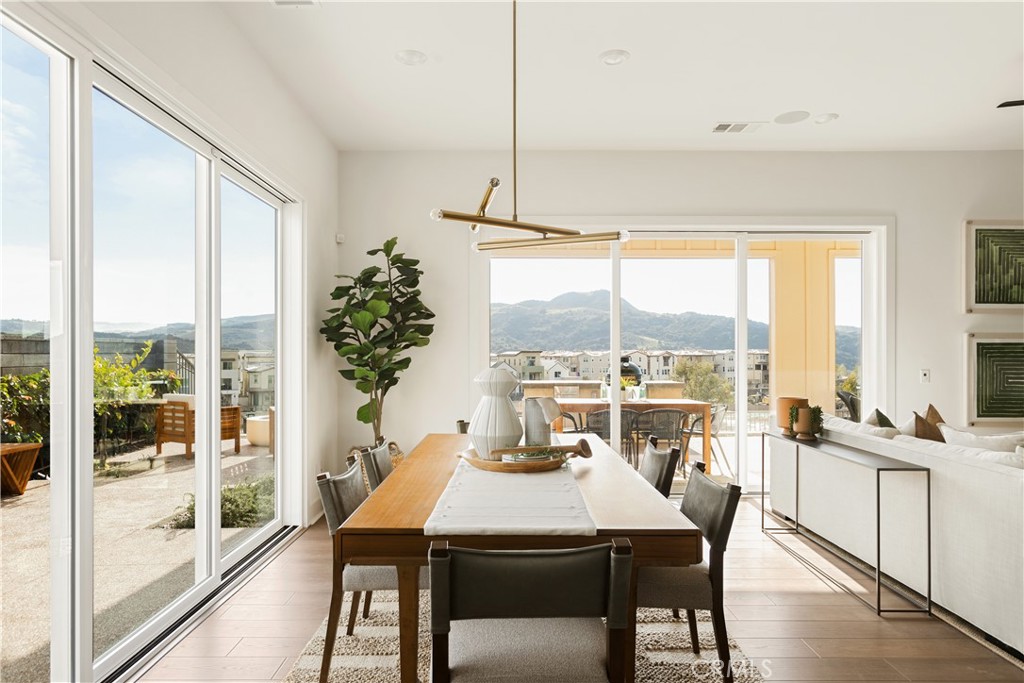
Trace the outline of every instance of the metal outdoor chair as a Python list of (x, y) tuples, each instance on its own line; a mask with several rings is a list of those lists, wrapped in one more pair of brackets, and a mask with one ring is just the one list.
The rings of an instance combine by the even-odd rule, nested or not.
[(447, 541), (433, 541), (428, 556), (431, 584), (432, 682), (460, 681), (509, 680), (541, 682), (624, 681), (625, 671), (625, 643), (633, 549), (627, 539), (615, 539), (612, 543), (564, 550), (483, 551), (449, 547)]
[(861, 422), (861, 398), (847, 391), (840, 390), (835, 393), (845, 406), (849, 414), (849, 419), (854, 422)]
[(670, 447), (674, 444), (680, 446), (685, 439), (687, 422), (689, 415), (686, 411), (668, 408), (670, 409), (656, 409), (640, 412), (637, 417), (635, 427), (636, 439), (638, 444), (646, 441), (648, 437), (653, 436), (666, 447)]
[[(636, 420), (640, 412), (630, 409), (621, 409), (620, 432), (621, 443), (620, 448), (622, 454), (630, 464), (636, 467), (636, 443), (634, 435)], [(610, 422), (611, 412), (608, 408), (587, 413), (585, 431), (594, 433), (607, 442), (610, 442), (611, 426)]]
[[(717, 405), (712, 407), (711, 416), (710, 435), (712, 440), (711, 453), (721, 472), (728, 472), (730, 477), (735, 479), (735, 475), (725, 455), (724, 445), (718, 435), (729, 407), (722, 405)], [(703, 416), (698, 416), (692, 421), (687, 438), (687, 447), (695, 438), (702, 443), (705, 428)], [(718, 450), (713, 446), (718, 443)]]
[(643, 567), (638, 570), (637, 603), (640, 607), (672, 608), (674, 617), (679, 618), (679, 609), (685, 609), (689, 625), (692, 652), (698, 655), (700, 651), (695, 609), (710, 609), (720, 666), (725, 683), (732, 683), (733, 679), (724, 611), (723, 575), (724, 555), (741, 493), (740, 487), (735, 485), (721, 486), (705, 475), (703, 462), (694, 465), (690, 475), (680, 509), (700, 530), (709, 545), (709, 559), (700, 564), (683, 567)]

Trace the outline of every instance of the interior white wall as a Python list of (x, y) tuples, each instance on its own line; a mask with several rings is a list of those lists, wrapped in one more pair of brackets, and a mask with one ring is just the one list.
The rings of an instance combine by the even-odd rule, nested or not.
[[(1020, 218), (1024, 212), (1024, 155), (1020, 152), (851, 153), (723, 153), (530, 152), (520, 155), (520, 215), (655, 216), (895, 216), (896, 316), (895, 419), (901, 420), (933, 403), (950, 423), (964, 424), (964, 333), (970, 331), (1022, 331), (1024, 319), (1020, 314), (962, 314), (962, 222), (970, 218)], [(510, 153), (357, 153), (340, 154), (339, 219), (347, 240), (339, 255), (339, 272), (354, 272), (369, 262), (364, 252), (396, 234), (401, 248), (422, 260), (424, 301), (437, 313), (436, 331), (428, 348), (416, 350), (412, 367), (389, 396), (384, 427), (387, 434), (408, 450), (427, 432), (452, 431), (454, 420), (472, 414), (471, 378), (479, 368), (469, 368), (469, 288), (486, 286), (470, 280), (470, 240), (466, 225), (430, 221), (428, 211), (437, 207), (468, 211), (476, 208), (487, 178), (496, 175), (506, 182), (491, 212), (494, 216), (511, 214)], [(355, 421), (354, 411), (362, 395), (343, 382), (338, 418), (344, 445), (369, 442), (369, 428)], [(931, 384), (920, 384), (916, 374), (921, 367), (932, 370)], [(334, 281), (325, 279), (320, 286), (326, 291)]]
[(336, 356), (319, 340), (316, 330), (329, 298), (322, 283), (329, 281), (335, 268), (333, 242), (337, 221), (338, 159), (336, 149), (307, 114), (287, 94), (287, 86), (274, 75), (255, 48), (243, 39), (219, 6), (211, 4), (142, 2), (100, 3), (55, 3), (43, 5), (45, 13), (143, 76), (146, 81), (174, 100), (235, 153), (286, 187), (302, 201), (306, 227), (305, 254), (285, 254), (286, 263), (304, 263), (300, 292), (285, 292), (285, 300), (303, 301), (304, 310), (282, 311), (285, 325), (302, 326), (308, 371), (301, 378), (305, 431), (302, 445), (287, 457), (304, 460), (305, 497), (295, 514), (307, 521), (321, 512), (313, 475), (326, 468), (337, 470), (343, 462), (338, 450)]

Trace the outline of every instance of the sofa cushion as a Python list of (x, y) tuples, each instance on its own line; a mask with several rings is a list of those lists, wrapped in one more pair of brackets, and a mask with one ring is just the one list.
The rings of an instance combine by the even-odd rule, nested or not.
[(964, 462), (977, 461), (993, 463), (1024, 470), (1024, 453), (1011, 453), (940, 443), (904, 435), (900, 435), (892, 439), (895, 443), (921, 453), (933, 454)]
[(831, 415), (825, 415), (823, 418), (823, 427), (830, 430), (839, 431), (857, 434), (864, 434), (887, 439), (891, 439), (900, 433), (897, 429), (884, 427), (874, 426), (864, 423), (858, 423)]
[[(931, 421), (915, 412), (914, 414), (915, 424), (915, 436), (920, 439), (924, 439), (939, 442), (944, 442), (943, 435), (938, 426), (938, 424)], [(931, 411), (931, 405), (928, 410)]]
[(877, 427), (890, 428), (895, 429), (896, 425), (883, 413), (880, 410), (876, 409), (864, 420), (864, 424), (865, 424)]
[(945, 421), (932, 404), (929, 404), (926, 411), (924, 418), (929, 424), (936, 426), (945, 422)]
[(1024, 431), (995, 435), (979, 435), (952, 427), (943, 423), (939, 428), (942, 433), (945, 442), (950, 444), (995, 451), (1012, 452), (1018, 447), (1024, 444)]

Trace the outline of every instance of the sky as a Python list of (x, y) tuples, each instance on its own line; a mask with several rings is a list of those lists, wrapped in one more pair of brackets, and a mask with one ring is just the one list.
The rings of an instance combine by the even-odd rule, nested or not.
[[(128, 323), (134, 329), (195, 320), (195, 261), (196, 153), (97, 89), (93, 91), (94, 257), (94, 320), (98, 323)], [(2, 44), (3, 187), (2, 278), (0, 282), (0, 316), (42, 321), (49, 318), (48, 57), (4, 28)], [(222, 317), (273, 313), (275, 305), (276, 209), (229, 181), (221, 178)]]

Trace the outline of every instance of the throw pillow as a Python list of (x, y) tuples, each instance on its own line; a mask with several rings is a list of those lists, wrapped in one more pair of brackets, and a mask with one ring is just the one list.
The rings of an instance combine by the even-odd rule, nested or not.
[(931, 403), (929, 404), (926, 412), (924, 418), (930, 425), (936, 426), (945, 422), (945, 421)]
[(1024, 432), (995, 435), (978, 435), (962, 430), (957, 429), (942, 423), (939, 427), (945, 442), (954, 445), (985, 449), (986, 450), (1006, 452), (1013, 452), (1024, 444)]
[(936, 424), (930, 422), (925, 418), (914, 412), (915, 427), (915, 431), (914, 435), (918, 438), (939, 442), (944, 442), (943, 435)]
[(891, 428), (896, 428), (896, 425), (883, 413), (879, 410), (875, 409), (864, 422), (867, 424), (878, 427)]
[(901, 435), (913, 437), (916, 435), (916, 412), (904, 423), (898, 426), (897, 428)]

